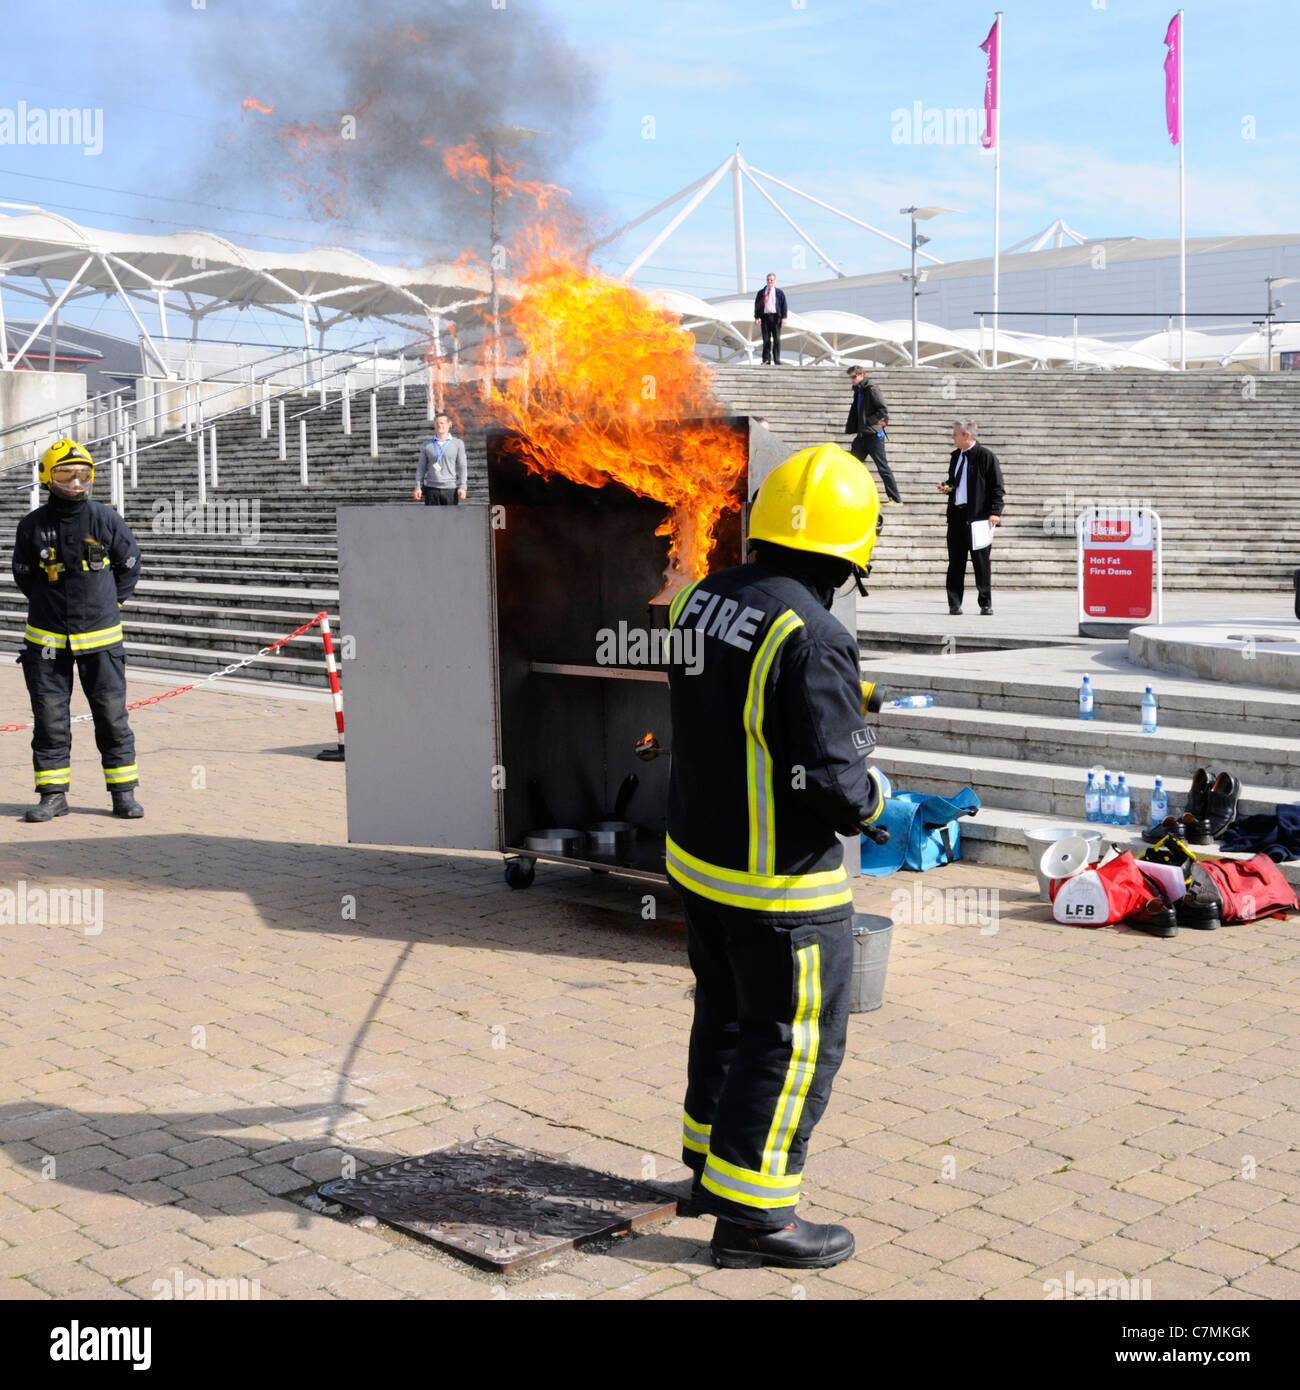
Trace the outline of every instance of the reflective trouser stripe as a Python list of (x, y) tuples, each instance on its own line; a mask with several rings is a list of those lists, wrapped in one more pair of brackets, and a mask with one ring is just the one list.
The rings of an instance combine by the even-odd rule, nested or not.
[(668, 625), (670, 629), (675, 626), (676, 622), (687, 599), (702, 581), (697, 579), (680, 591), (669, 604), (669, 621)]
[(809, 911), (852, 904), (852, 896), (845, 868), (802, 875), (756, 875), (711, 864), (687, 853), (668, 836), (666, 843), (666, 867), (671, 877), (684, 887), (712, 901), (757, 911)]
[(815, 1073), (820, 1040), (821, 983), (820, 970), (820, 947), (814, 943), (797, 951), (798, 976), (796, 1009), (792, 1027), (791, 1057), (764, 1150), (762, 1164), (765, 1175), (779, 1176), (785, 1173), (790, 1145), (796, 1132), (807, 1092)]
[(797, 1205), (800, 1193), (801, 1175), (772, 1177), (728, 1163), (711, 1153), (707, 1159), (701, 1180), (703, 1187), (717, 1195), (747, 1207), (767, 1209)]
[(85, 633), (62, 634), (40, 629), (30, 624), (25, 625), (25, 637), (27, 641), (42, 646), (59, 648), (70, 647), (74, 653), (88, 651), (115, 644), (124, 640), (123, 626), (119, 623), (108, 628)]
[(688, 1113), (683, 1111), (683, 1147), (694, 1152), (707, 1153), (711, 1132), (711, 1126), (700, 1124), (692, 1119)]
[(746, 766), (749, 826), (748, 870), (753, 874), (772, 874), (775, 860), (774, 812), (772, 782), (772, 762), (763, 730), (766, 681), (778, 649), (790, 633), (803, 626), (803, 621), (792, 610), (787, 610), (778, 617), (760, 646), (751, 665), (747, 694), (743, 709), (746, 744)]
[(125, 781), (134, 780), (138, 777), (138, 765), (133, 763), (122, 767), (108, 768), (103, 769), (107, 785)]
[(70, 783), (70, 767), (36, 770), (34, 775), (36, 788), (47, 785), (64, 785)]

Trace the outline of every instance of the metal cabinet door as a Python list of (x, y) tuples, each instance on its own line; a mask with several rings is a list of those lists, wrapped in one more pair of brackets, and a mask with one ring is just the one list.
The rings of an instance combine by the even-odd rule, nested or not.
[(338, 514), (341, 630), (356, 648), (351, 659), (340, 663), (345, 706), (348, 839), (353, 842), (472, 849), (499, 849), (499, 794), (494, 785), (499, 748), (493, 572), (489, 508), (481, 506), (432, 507), (410, 505), (341, 507)]

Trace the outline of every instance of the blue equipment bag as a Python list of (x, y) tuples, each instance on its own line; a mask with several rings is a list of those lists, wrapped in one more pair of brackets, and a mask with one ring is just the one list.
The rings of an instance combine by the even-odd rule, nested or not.
[(865, 835), (861, 836), (861, 870), (864, 875), (884, 876), (903, 868), (919, 871), (944, 865), (960, 858), (959, 817), (974, 815), (981, 805), (977, 794), (967, 785), (951, 799), (919, 792), (901, 792), (887, 798), (881, 817), (874, 824), (891, 832), (888, 843), (880, 846)]

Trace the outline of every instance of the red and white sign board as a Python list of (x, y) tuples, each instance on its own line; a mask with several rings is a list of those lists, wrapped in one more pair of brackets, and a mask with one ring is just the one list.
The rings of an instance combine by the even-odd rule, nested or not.
[(1134, 626), (1146, 621), (1162, 622), (1162, 563), (1161, 524), (1157, 513), (1147, 508), (1124, 505), (1109, 507), (1103, 505), (1086, 508), (1077, 519), (1079, 614), (1080, 632), (1086, 623)]

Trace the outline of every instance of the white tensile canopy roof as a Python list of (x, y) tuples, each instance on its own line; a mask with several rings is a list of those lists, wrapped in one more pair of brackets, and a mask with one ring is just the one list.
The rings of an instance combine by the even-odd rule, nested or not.
[[(1186, 357), (1187, 362), (1212, 362), (1218, 364), (1231, 355), (1242, 341), (1240, 334), (1215, 336), (1194, 330), (1187, 330), (1185, 337)], [(1153, 356), (1167, 363), (1180, 361), (1181, 349), (1179, 332), (1175, 330), (1158, 332), (1129, 345), (1129, 350)]]
[[(240, 247), (212, 233), (194, 230), (154, 236), (86, 228), (57, 214), (37, 209), (10, 216), (0, 215), (0, 277), (8, 291), (33, 298), (49, 306), (36, 331), (42, 330), (65, 304), (96, 295), (118, 296), (132, 315), (146, 348), (166, 371), (167, 365), (136, 310), (140, 301), (155, 309), (164, 336), (168, 308), (197, 322), (219, 308), (253, 306), (302, 322), (309, 345), (312, 328), (320, 333), (343, 319), (365, 317), (408, 322), (414, 316), (430, 319), (480, 301), (487, 290), (487, 273), (445, 263), (413, 268), (382, 265), (344, 248), (324, 248), (303, 252), (262, 252)], [(10, 369), (26, 349), (0, 364)]]

